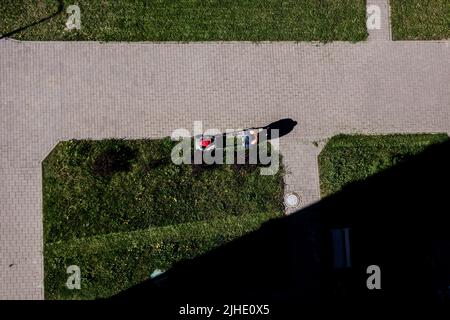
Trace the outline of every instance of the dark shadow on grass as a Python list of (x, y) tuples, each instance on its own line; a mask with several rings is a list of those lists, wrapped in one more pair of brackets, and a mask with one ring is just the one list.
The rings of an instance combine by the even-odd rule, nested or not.
[(57, 11), (49, 16), (48, 16), (37, 21), (22, 27), (16, 29), (6, 33), (7, 34), (0, 34), (0, 40), (4, 38), (8, 38), (27, 29), (32, 27), (49, 20), (55, 17), (61, 13), (63, 12), (64, 6), (63, 1), (61, 0), (57, 0), (58, 2), (58, 7)]
[[(105, 177), (110, 177), (114, 174), (118, 172), (126, 172), (130, 170), (132, 162), (136, 158), (137, 154), (136, 150), (122, 143), (118, 143), (118, 144), (105, 150), (97, 157), (93, 163), (92, 168), (94, 174), (98, 176)], [(160, 164), (156, 161), (154, 161), (148, 165), (150, 166), (152, 165), (155, 166)]]
[[(358, 307), (379, 308), (389, 307), (432, 306), (447, 305), (450, 301), (450, 240), (448, 183), (450, 179), (450, 141), (429, 148), (421, 154), (365, 180), (354, 183), (315, 204), (283, 218), (269, 221), (256, 231), (193, 260), (180, 262), (161, 276), (142, 283), (113, 297), (112, 301), (131, 301), (145, 303), (150, 312), (159, 312), (162, 305), (165, 312), (178, 312), (180, 306), (193, 305), (243, 303), (272, 304), (272, 314), (293, 312), (298, 315), (304, 312), (304, 308), (319, 307), (318, 311), (333, 307), (346, 307), (346, 313)], [(332, 230), (350, 229), (349, 263), (341, 266), (333, 245)], [(369, 277), (367, 267), (377, 265), (381, 270), (381, 290), (369, 290), (366, 283)]]

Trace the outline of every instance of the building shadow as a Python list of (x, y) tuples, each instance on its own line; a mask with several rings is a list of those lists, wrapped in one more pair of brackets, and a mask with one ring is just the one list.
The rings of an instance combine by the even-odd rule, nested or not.
[(8, 32), (4, 34), (0, 34), (0, 40), (4, 38), (8, 38), (13, 36), (16, 34), (26, 30), (32, 27), (47, 21), (55, 17), (61, 13), (62, 13), (64, 8), (64, 4), (62, 0), (57, 0), (58, 2), (58, 8), (56, 12), (50, 15), (32, 23)]
[[(181, 262), (160, 276), (135, 286), (113, 297), (112, 301), (132, 301), (144, 302), (150, 310), (170, 301), (174, 304), (201, 303), (264, 303), (286, 305), (285, 312), (300, 312), (302, 307), (367, 306), (380, 308), (385, 306), (444, 305), (450, 301), (450, 230), (447, 217), (449, 213), (450, 141), (427, 148), (425, 152), (398, 165), (365, 180), (350, 184), (341, 191), (291, 215), (266, 222), (260, 229), (195, 259)], [(367, 283), (373, 272), (367, 273), (370, 266), (378, 266), (381, 289), (369, 289)]]

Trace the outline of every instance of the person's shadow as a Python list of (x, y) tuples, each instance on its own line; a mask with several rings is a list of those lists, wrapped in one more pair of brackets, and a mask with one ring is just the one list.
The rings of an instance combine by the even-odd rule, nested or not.
[[(267, 130), (267, 140), (269, 140), (273, 138), (274, 137), (281, 137), (286, 135), (292, 131), (297, 124), (297, 121), (294, 120), (290, 118), (285, 118), (271, 123), (261, 128)], [(278, 130), (278, 136), (274, 135), (272, 135), (273, 130)]]

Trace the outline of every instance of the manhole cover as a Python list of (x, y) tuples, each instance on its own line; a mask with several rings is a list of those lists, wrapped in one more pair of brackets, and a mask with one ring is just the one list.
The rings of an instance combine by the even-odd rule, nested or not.
[(284, 198), (284, 202), (287, 207), (294, 208), (298, 207), (300, 205), (301, 199), (300, 201), (300, 197), (297, 193), (293, 192), (290, 192), (292, 193), (287, 193)]

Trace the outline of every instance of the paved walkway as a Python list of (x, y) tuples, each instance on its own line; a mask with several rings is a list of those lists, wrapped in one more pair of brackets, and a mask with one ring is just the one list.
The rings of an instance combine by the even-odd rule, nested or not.
[(305, 205), (318, 200), (319, 196), (316, 156), (321, 150), (312, 142), (321, 141), (339, 133), (446, 132), (450, 132), (450, 41), (408, 42), (375, 41), (373, 37), (366, 42), (356, 44), (337, 42), (325, 45), (310, 43), (202, 43), (180, 44), (65, 42), (19, 42), (6, 40), (0, 42), (0, 298), (43, 298), (41, 162), (58, 141), (74, 138), (157, 137), (170, 135), (173, 129), (183, 127), (191, 130), (194, 120), (202, 120), (206, 128), (224, 129), (264, 125), (287, 116), (299, 122), (294, 131), (281, 139), (281, 148), (289, 173), (286, 178), (287, 189), (301, 193)]

